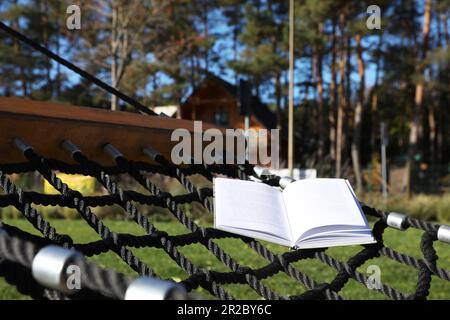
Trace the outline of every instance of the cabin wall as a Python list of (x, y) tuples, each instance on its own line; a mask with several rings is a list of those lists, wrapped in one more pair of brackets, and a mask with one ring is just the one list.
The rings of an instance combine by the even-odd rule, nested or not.
[[(208, 123), (215, 124), (221, 127), (230, 128), (239, 128), (244, 129), (244, 116), (240, 114), (240, 110), (238, 106), (238, 102), (236, 98), (222, 87), (214, 84), (208, 84), (197, 89), (181, 107), (181, 115), (183, 119), (194, 120), (199, 120)], [(266, 128), (252, 115), (250, 119), (250, 127), (257, 129)]]

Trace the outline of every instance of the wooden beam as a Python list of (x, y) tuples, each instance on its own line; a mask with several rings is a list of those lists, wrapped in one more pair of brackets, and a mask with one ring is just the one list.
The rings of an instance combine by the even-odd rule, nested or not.
[[(56, 103), (28, 100), (28, 99), (0, 97), (0, 164), (25, 162), (26, 158), (11, 144), (14, 138), (19, 137), (32, 146), (44, 157), (62, 160), (69, 163), (73, 163), (72, 159), (60, 146), (61, 142), (67, 139), (72, 141), (85, 153), (87, 157), (104, 165), (112, 165), (114, 161), (101, 149), (104, 144), (111, 143), (130, 159), (135, 160), (149, 161), (148, 157), (141, 152), (143, 147), (150, 146), (160, 152), (169, 159), (172, 148), (177, 142), (171, 142), (171, 135), (174, 129), (183, 128), (191, 132), (194, 132), (194, 121), (162, 117), (143, 115), (132, 113), (89, 108)], [(215, 126), (203, 123), (203, 131)]]

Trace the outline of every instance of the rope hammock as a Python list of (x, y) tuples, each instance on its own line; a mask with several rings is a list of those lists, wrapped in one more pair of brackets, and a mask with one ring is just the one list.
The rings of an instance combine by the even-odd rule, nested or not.
[[(450, 282), (450, 272), (438, 266), (438, 256), (434, 247), (435, 241), (449, 242), (450, 227), (374, 209), (362, 203), (363, 212), (376, 220), (372, 231), (377, 243), (362, 246), (361, 250), (346, 261), (339, 260), (327, 253), (327, 248), (290, 250), (280, 254), (274, 253), (264, 244), (254, 239), (198, 225), (183, 209), (183, 204), (198, 203), (211, 214), (214, 210), (211, 184), (213, 177), (220, 175), (245, 180), (254, 179), (274, 187), (280, 187), (280, 177), (269, 175), (258, 175), (253, 165), (200, 165), (176, 166), (150, 141), (138, 151), (143, 155), (138, 159), (129, 157), (127, 153), (113, 141), (105, 141), (98, 150), (85, 150), (72, 139), (70, 131), (65, 138), (49, 146), (66, 155), (59, 158), (53, 158), (57, 151), (42, 155), (39, 150), (49, 150), (45, 139), (38, 145), (28, 144), (33, 135), (19, 136), (9, 140), (8, 150), (21, 156), (22, 161), (0, 161), (0, 208), (15, 207), (41, 235), (35, 235), (0, 221), (0, 276), (16, 287), (18, 292), (36, 299), (123, 299), (130, 295), (131, 289), (138, 279), (157, 279), (161, 278), (150, 265), (143, 262), (133, 251), (137, 248), (155, 248), (162, 251), (189, 276), (177, 284), (188, 293), (200, 287), (219, 299), (231, 299), (235, 298), (224, 287), (230, 284), (240, 284), (249, 286), (261, 297), (267, 299), (321, 299), (338, 300), (343, 299), (341, 292), (351, 278), (365, 286), (370, 279), (366, 274), (357, 271), (367, 260), (384, 257), (419, 270), (414, 293), (404, 293), (384, 283), (374, 290), (392, 299), (424, 299), (429, 295), (432, 278), (439, 278)], [(79, 253), (71, 256), (71, 264), (80, 267), (82, 289), (68, 293), (60, 286), (44, 285), (35, 268), (38, 258), (49, 245), (64, 248), (66, 252)], [(98, 234), (100, 240), (86, 243), (76, 243), (69, 234), (61, 234), (45, 219), (35, 206), (57, 206), (75, 209), (80, 217)], [(388, 226), (403, 230), (410, 227), (423, 231), (420, 248), (423, 256), (418, 258), (393, 250), (383, 243), (383, 233)], [(94, 207), (117, 206), (144, 231), (146, 235), (137, 235), (113, 232), (93, 211)], [(155, 227), (149, 219), (138, 207), (151, 205), (166, 209), (190, 232), (179, 235), (171, 235)], [(267, 262), (263, 267), (255, 268), (241, 264), (217, 244), (216, 240), (225, 238), (238, 239)], [(107, 191), (108, 195), (87, 195), (72, 189), (58, 177), (58, 173), (73, 174), (94, 177)], [(219, 271), (198, 267), (178, 249), (190, 245), (201, 245), (229, 271)], [(53, 194), (24, 191), (13, 182), (11, 175), (22, 175), (30, 172), (36, 172), (59, 193)], [(329, 282), (318, 281), (294, 265), (298, 260), (315, 259), (336, 271), (336, 276)], [(280, 295), (263, 282), (282, 272), (307, 289), (299, 295)], [(100, 255), (107, 252), (113, 252), (137, 274), (135, 278), (116, 271), (100, 267), (86, 258)], [(176, 179), (186, 190), (185, 194), (175, 195), (169, 190), (162, 190), (148, 177), (155, 174)], [(49, 51), (0, 22), (0, 28), (49, 56)], [(145, 191), (125, 190), (115, 182), (115, 175), (126, 176)], [(210, 184), (201, 188), (192, 179), (193, 175), (203, 177)], [(89, 156), (100, 152), (111, 161), (109, 165)], [(58, 61), (81, 75), (96, 78), (67, 65), (59, 56)], [(59, 276), (66, 273), (68, 264), (61, 267)], [(103, 88), (113, 94), (117, 94), (104, 84)], [(134, 100), (128, 97), (125, 101), (134, 105)], [(3, 153), (1, 157), (7, 160), (11, 155)], [(149, 120), (153, 117), (138, 115)], [(172, 279), (162, 279), (172, 284)], [(98, 79), (93, 83), (103, 83)]]

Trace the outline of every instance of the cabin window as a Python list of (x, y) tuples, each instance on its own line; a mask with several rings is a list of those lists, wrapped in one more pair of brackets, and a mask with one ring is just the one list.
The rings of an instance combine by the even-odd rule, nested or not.
[(214, 123), (218, 125), (224, 126), (228, 126), (229, 124), (229, 117), (228, 112), (224, 111), (218, 111), (214, 113)]

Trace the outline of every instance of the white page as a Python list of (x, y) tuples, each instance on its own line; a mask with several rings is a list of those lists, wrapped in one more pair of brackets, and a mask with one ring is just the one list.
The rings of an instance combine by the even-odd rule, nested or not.
[(325, 233), (328, 232), (341, 229), (347, 233), (352, 230), (356, 231), (369, 229), (368, 224), (355, 201), (354, 195), (350, 190), (346, 180), (342, 179), (309, 179), (297, 181), (288, 185), (283, 192), (283, 195), (292, 235), (296, 239), (309, 230), (317, 228)]
[[(245, 235), (267, 240), (272, 242), (274, 237), (284, 239), (283, 244), (291, 243), (291, 236), (282, 195), (280, 191), (263, 183), (224, 178), (215, 178), (213, 183), (214, 185), (214, 199), (215, 213), (214, 224), (216, 228)], [(254, 233), (260, 233), (259, 237)], [(256, 232), (249, 232), (250, 229)]]

